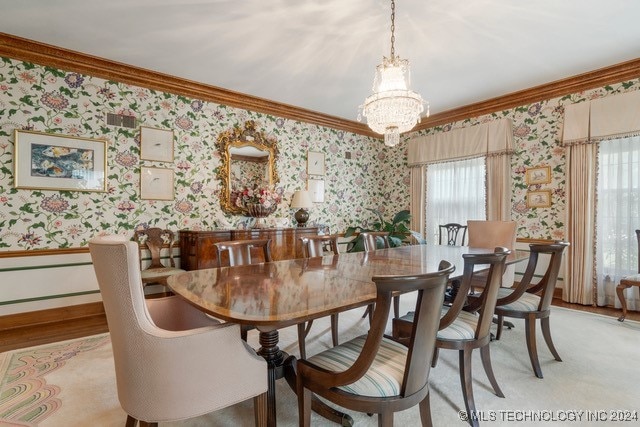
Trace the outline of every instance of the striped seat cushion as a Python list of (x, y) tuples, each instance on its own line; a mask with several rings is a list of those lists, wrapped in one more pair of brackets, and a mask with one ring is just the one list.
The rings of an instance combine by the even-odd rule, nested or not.
[[(399, 395), (405, 368), (407, 353), (407, 347), (383, 337), (380, 347), (372, 364), (366, 374), (354, 383), (338, 387), (340, 390), (358, 395), (376, 397), (386, 397)], [(361, 352), (366, 339), (366, 334), (313, 356), (307, 360), (312, 363), (323, 368), (336, 372), (344, 371), (353, 365)]]
[[(437, 338), (447, 340), (473, 340), (475, 336), (475, 332), (477, 327), (478, 318), (477, 314), (461, 311), (456, 319), (448, 326), (437, 333)], [(442, 308), (441, 317), (445, 315), (450, 308), (446, 306)]]
[[(539, 306), (540, 301), (540, 297), (536, 295), (525, 292), (519, 299), (509, 304), (499, 306), (500, 310), (511, 311), (537, 311)], [(503, 298), (509, 296), (514, 290), (510, 288), (500, 288), (498, 292), (498, 298)]]

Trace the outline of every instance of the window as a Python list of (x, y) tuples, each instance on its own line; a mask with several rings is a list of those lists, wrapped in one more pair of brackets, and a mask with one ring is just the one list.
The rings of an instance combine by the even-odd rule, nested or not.
[[(600, 142), (599, 147), (598, 162), (597, 215), (596, 256), (598, 291), (598, 305), (613, 305), (617, 302), (615, 296), (615, 287), (622, 276), (637, 273), (638, 248), (634, 230), (640, 228), (640, 136)], [(632, 308), (636, 304), (632, 301), (628, 301)]]
[(427, 170), (426, 221), (426, 238), (429, 243), (438, 243), (439, 225), (449, 223), (459, 223), (464, 225), (468, 219), (486, 219), (486, 174), (485, 157), (428, 165)]

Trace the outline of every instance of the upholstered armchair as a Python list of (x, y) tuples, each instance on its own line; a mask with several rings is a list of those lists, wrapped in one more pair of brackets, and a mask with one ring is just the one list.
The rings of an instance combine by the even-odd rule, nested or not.
[(115, 236), (92, 238), (89, 246), (105, 309), (113, 348), (118, 397), (122, 407), (128, 415), (127, 426), (135, 426), (139, 420), (142, 426), (156, 426), (158, 422), (176, 421), (206, 414), (250, 398), (254, 399), (256, 425), (265, 425), (266, 419), (267, 364), (240, 339), (240, 326), (231, 323), (222, 324), (189, 305), (176, 296), (145, 301), (141, 279), (137, 243)]

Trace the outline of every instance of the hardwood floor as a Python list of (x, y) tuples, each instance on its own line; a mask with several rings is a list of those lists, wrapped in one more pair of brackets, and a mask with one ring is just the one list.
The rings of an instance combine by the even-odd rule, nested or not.
[[(80, 318), (76, 318), (51, 322), (40, 325), (19, 327), (0, 331), (0, 352), (6, 351), (75, 338), (106, 332), (108, 329), (105, 315), (103, 313)], [(622, 310), (611, 307), (596, 307), (567, 303), (555, 297), (552, 303), (555, 306), (585, 311), (616, 318), (620, 316)], [(629, 311), (627, 315), (628, 320), (640, 321), (640, 311)]]

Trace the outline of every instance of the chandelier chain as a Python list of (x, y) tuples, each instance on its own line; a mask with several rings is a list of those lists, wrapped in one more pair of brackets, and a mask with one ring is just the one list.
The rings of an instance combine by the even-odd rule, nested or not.
[(395, 51), (394, 47), (395, 39), (395, 1), (393, 0), (391, 2), (391, 59), (395, 58)]

